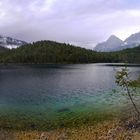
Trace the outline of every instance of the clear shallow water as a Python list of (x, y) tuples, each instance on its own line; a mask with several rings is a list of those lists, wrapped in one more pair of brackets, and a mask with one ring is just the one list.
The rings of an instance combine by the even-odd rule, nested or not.
[[(121, 68), (117, 66), (107, 66), (104, 64), (82, 64), (76, 65), (1, 65), (0, 68), (0, 125), (1, 127), (5, 126), (7, 128), (31, 128), (35, 129), (44, 128), (52, 128), (61, 126), (76, 125), (85, 122), (85, 123), (92, 122), (104, 119), (105, 115), (107, 117), (116, 114), (122, 108), (126, 101), (125, 97), (121, 95), (120, 90), (115, 83), (115, 74), (117, 70)], [(140, 73), (140, 67), (133, 66), (129, 68), (131, 72), (131, 77), (135, 79)]]

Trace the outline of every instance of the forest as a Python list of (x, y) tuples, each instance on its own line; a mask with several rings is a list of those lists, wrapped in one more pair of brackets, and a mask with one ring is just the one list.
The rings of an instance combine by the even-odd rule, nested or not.
[(140, 56), (139, 58), (140, 52), (140, 46), (134, 47), (136, 48), (126, 49), (121, 51), (113, 52), (98, 52), (91, 50), (79, 47), (64, 43), (60, 43), (53, 41), (37, 41), (39, 42), (34, 42), (30, 44), (27, 44), (15, 49), (7, 49), (0, 51), (0, 63), (140, 63)]

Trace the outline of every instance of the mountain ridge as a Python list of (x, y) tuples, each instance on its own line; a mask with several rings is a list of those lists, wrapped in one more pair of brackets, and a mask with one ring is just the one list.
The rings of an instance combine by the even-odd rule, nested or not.
[(123, 43), (123, 41), (116, 36), (115, 35), (111, 35), (107, 40), (101, 43), (97, 44), (95, 48), (94, 49), (94, 50), (103, 52), (110, 51), (114, 50), (114, 48), (118, 48), (117, 47), (122, 45)]
[[(96, 45), (97, 46), (93, 49), (96, 51), (101, 52), (106, 52), (117, 51), (129, 48), (132, 48), (137, 46), (140, 45), (140, 32), (138, 32), (136, 33), (131, 35), (123, 41), (116, 36), (115, 35), (111, 35), (107, 40)], [(113, 41), (114, 38), (118, 39), (118, 43), (117, 41)], [(119, 41), (120, 39), (120, 43)], [(115, 43), (112, 43), (113, 42)]]
[(126, 50), (115, 52), (109, 52), (111, 53), (105, 52), (98, 52), (91, 50), (75, 46), (70, 45), (70, 44), (54, 42), (55, 41), (47, 41), (43, 40), (45, 41), (40, 41), (28, 44), (18, 48), (14, 49), (9, 49), (9, 50), (5, 52), (0, 54), (0, 63), (5, 63), (3, 64), (10, 63), (16, 63), (43, 64), (41, 63), (50, 64), (61, 64), (68, 63), (66, 64), (77, 63), (75, 64), (82, 63), (140, 63), (140, 56), (139, 58), (140, 50), (140, 46), (136, 48), (130, 48)]
[(21, 46), (27, 44), (27, 42), (21, 40), (15, 39), (14, 38), (1, 35), (0, 36), (0, 45), (1, 47), (10, 48), (11, 49), (12, 48), (16, 48)]

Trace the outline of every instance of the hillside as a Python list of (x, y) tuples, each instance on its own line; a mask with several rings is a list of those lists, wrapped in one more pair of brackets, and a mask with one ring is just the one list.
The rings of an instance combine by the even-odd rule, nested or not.
[(2, 46), (0, 46), (0, 53), (4, 52), (8, 50), (9, 49)]
[(5, 63), (85, 63), (94, 62), (94, 58), (93, 51), (78, 47), (75, 47), (71, 45), (63, 43), (59, 43), (51, 41), (41, 41), (34, 43), (25, 45), (16, 49), (13, 49), (8, 51), (0, 56), (0, 62)]
[(119, 57), (119, 61), (120, 60), (123, 62), (136, 63), (140, 63), (140, 45), (134, 48), (131, 48), (125, 49), (121, 51), (116, 52), (116, 53)]
[(26, 44), (28, 44), (24, 41), (23, 41), (9, 37), (4, 36), (0, 35), (0, 45), (1, 47), (10, 48), (16, 48)]
[(140, 57), (139, 59), (140, 50), (140, 46), (136, 48), (123, 50), (124, 51), (112, 52), (109, 53), (105, 52), (97, 52), (78, 47), (73, 46), (68, 44), (63, 43), (59, 43), (52, 41), (40, 41), (34, 43), (25, 45), (20, 47), (16, 49), (9, 50), (5, 52), (0, 54), (0, 63), (104, 63), (108, 62), (109, 63), (120, 62), (139, 63), (140, 63)]

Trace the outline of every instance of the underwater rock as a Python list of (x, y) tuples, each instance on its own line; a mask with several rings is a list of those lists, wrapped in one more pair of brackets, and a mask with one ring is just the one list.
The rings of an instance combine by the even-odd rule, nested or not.
[(57, 112), (61, 113), (62, 112), (69, 112), (71, 110), (68, 108), (62, 108), (57, 111)]

